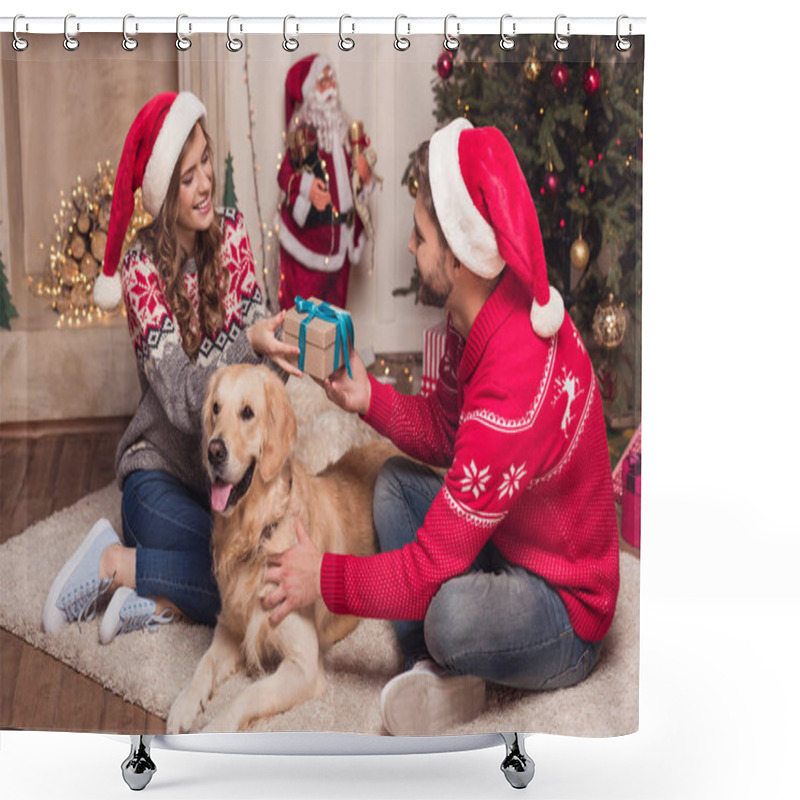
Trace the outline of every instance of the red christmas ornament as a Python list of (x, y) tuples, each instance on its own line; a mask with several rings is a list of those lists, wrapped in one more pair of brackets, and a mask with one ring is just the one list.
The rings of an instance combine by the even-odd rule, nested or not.
[(564, 88), (568, 82), (569, 74), (567, 67), (562, 63), (557, 63), (554, 67), (551, 74), (551, 79), (554, 86), (558, 91)]
[(583, 79), (583, 83), (584, 89), (589, 96), (595, 94), (600, 87), (601, 83), (600, 74), (597, 68), (592, 66), (586, 70)]
[(555, 172), (551, 171), (546, 174), (544, 184), (545, 191), (551, 196), (557, 195), (559, 190), (560, 184), (559, 175)]
[(452, 75), (453, 69), (453, 56), (451, 52), (447, 50), (444, 50), (437, 60), (437, 71), (439, 75), (443, 80), (448, 78)]

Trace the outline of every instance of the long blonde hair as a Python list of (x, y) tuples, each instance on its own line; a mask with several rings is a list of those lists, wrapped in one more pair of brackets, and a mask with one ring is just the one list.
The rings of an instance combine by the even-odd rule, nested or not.
[[(194, 126), (178, 158), (162, 208), (151, 224), (142, 229), (137, 236), (154, 259), (166, 300), (180, 331), (183, 349), (193, 362), (196, 358), (204, 336), (215, 337), (225, 323), (224, 298), (228, 288), (229, 272), (221, 266), (220, 255), (223, 238), (219, 216), (213, 205), (216, 186), (216, 174), (212, 180), (211, 200), (214, 219), (208, 230), (198, 232), (194, 257), (198, 274), (199, 318), (195, 312), (185, 286), (176, 229), (179, 210), (179, 197), (181, 164), (198, 130)], [(202, 118), (199, 123), (211, 154), (212, 144)]]

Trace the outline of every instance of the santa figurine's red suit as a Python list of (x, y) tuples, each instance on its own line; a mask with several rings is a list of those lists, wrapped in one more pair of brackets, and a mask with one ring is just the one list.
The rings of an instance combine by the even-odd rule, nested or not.
[(341, 307), (346, 305), (350, 266), (360, 259), (364, 239), (362, 222), (355, 208), (354, 187), (363, 202), (371, 192), (374, 184), (371, 168), (362, 151), (369, 142), (365, 138), (352, 142), (350, 128), (341, 106), (336, 78), (329, 59), (324, 55), (315, 54), (304, 58), (290, 67), (285, 84), (285, 104), (288, 148), (277, 178), (282, 194), (278, 237), (280, 245), (280, 279), (279, 304), (282, 309), (293, 307), (295, 296), (315, 297)]

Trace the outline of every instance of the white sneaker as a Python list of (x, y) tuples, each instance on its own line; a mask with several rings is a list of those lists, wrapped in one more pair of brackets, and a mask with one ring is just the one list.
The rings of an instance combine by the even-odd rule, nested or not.
[(381, 695), (381, 714), (384, 725), (391, 735), (437, 735), (457, 725), (466, 723), (481, 713), (485, 705), (485, 681), (475, 676), (454, 674), (442, 668), (431, 659), (421, 659), (409, 670), (395, 677), (384, 686)]
[(78, 548), (64, 565), (52, 583), (43, 611), (42, 624), (45, 634), (56, 633), (72, 622), (90, 621), (94, 618), (99, 600), (105, 595), (112, 583), (112, 579), (101, 579), (99, 572), (102, 554), (110, 546), (122, 543), (108, 520), (103, 518), (97, 521)]
[(102, 644), (108, 644), (118, 635), (137, 630), (145, 629), (151, 632), (156, 632), (161, 625), (171, 622), (174, 616), (173, 612), (170, 608), (156, 615), (156, 603), (152, 599), (140, 597), (134, 590), (127, 587), (121, 587), (116, 590), (105, 612), (100, 628), (99, 637)]

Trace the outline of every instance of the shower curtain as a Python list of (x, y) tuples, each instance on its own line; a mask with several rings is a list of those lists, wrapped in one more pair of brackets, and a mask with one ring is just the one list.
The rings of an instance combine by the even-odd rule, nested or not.
[[(521, 571), (543, 589), (582, 655), (563, 654), (557, 678), (532, 687), (492, 671), (483, 683), (479, 704), (436, 730), (448, 734), (511, 730), (591, 736), (624, 735), (638, 728), (639, 530), (622, 540), (616, 527), (636, 525), (620, 488), (624, 457), (635, 456), (641, 487), (641, 378), (643, 99), (644, 36), (586, 35), (520, 34), (458, 34), (455, 21), (441, 34), (414, 34), (398, 18), (395, 35), (358, 33), (343, 19), (339, 33), (299, 35), (288, 20), (283, 34), (244, 34), (229, 20), (229, 34), (190, 32), (141, 34), (120, 48), (120, 33), (29, 34), (25, 50), (3, 33), (0, 207), (0, 421), (3, 447), (0, 618), (5, 655), (0, 728), (164, 733), (170, 710), (212, 642), (214, 623), (154, 612), (140, 628), (100, 641), (113, 591), (102, 592), (57, 631), (42, 629), (51, 586), (99, 518), (124, 537), (123, 458), (154, 445), (144, 429), (117, 451), (153, 390), (152, 360), (187, 342), (175, 308), (147, 317), (141, 308), (167, 294), (162, 272), (132, 306), (129, 275), (162, 205), (133, 189), (115, 266), (105, 259), (121, 224), (111, 215), (124, 190), (118, 180), (136, 113), (161, 93), (191, 93), (203, 106), (217, 213), (227, 259), (243, 268), (242, 303), (185, 363), (221, 367), (251, 323), (294, 306), (296, 296), (328, 302), (350, 314), (356, 350), (389, 412), (417, 426), (411, 435), (339, 410), (310, 377), (284, 383), (298, 425), (293, 457), (310, 474), (317, 474), (353, 446), (375, 444), (380, 434), (435, 468), (441, 488), (414, 526), (428, 531), (389, 580), (407, 587), (408, 608), (422, 585), (425, 560), (456, 527), (434, 528), (447, 515), (475, 530), (529, 530), (544, 513), (560, 507), (542, 545), (491, 534), (459, 577)], [(412, 157), (418, 147), (460, 119), (478, 132), (493, 128), (508, 149), (494, 162), (482, 142), (469, 156), (458, 143), (445, 168), (463, 182), (433, 190), (433, 207), (443, 221), (427, 244), (445, 253), (482, 280), (503, 313), (530, 299), (510, 254), (541, 233), (542, 275), (567, 312), (558, 331), (540, 335), (543, 368), (519, 379), (533, 400), (508, 414), (493, 407), (505, 368), (492, 362), (498, 385), (476, 391), (465, 360), (478, 332), (452, 316), (454, 297), (431, 304), (429, 264), (419, 250), (426, 183)], [(426, 611), (387, 612), (388, 601), (332, 603), (332, 611), (364, 610), (362, 623), (324, 654), (319, 683), (290, 708), (250, 720), (246, 729), (264, 731), (320, 730), (389, 735), (381, 699), (384, 688), (413, 663), (398, 641)], [(499, 429), (530, 430), (541, 416), (553, 421), (541, 436), (552, 455), (493, 465), (452, 460), (470, 423), (484, 426), (477, 448)], [(240, 666), (199, 710), (192, 730), (212, 730), (250, 685), (279, 669), (280, 657), (264, 652), (248, 668)], [(453, 237), (470, 209), (490, 231), (501, 261), (495, 274), (484, 275)], [(491, 622), (474, 633), (479, 643), (505, 631), (507, 641), (528, 642), (538, 635), (527, 606), (513, 607), (482, 615)], [(592, 418), (597, 482), (566, 503), (562, 482)], [(197, 427), (179, 441), (195, 461), (174, 471), (206, 479)], [(122, 279), (124, 301), (104, 311), (94, 288), (103, 276)], [(527, 192), (535, 212), (520, 225), (512, 179)], [(183, 138), (168, 158), (163, 195), (183, 160)], [(477, 190), (469, 181), (474, 163), (497, 175)], [(582, 384), (557, 348), (588, 365)], [(443, 434), (422, 420), (445, 413), (453, 429)], [(444, 157), (432, 143), (429, 166), (434, 184)], [(183, 383), (166, 383), (159, 401), (165, 408)], [(462, 402), (477, 391), (479, 408), (465, 411)], [(212, 520), (208, 492), (197, 500)], [(186, 277), (191, 303), (200, 285)], [(335, 112), (324, 105), (333, 85)], [(462, 670), (437, 664), (450, 678)], [(480, 352), (493, 352), (489, 333)], [(523, 363), (508, 349), (508, 364)]]

